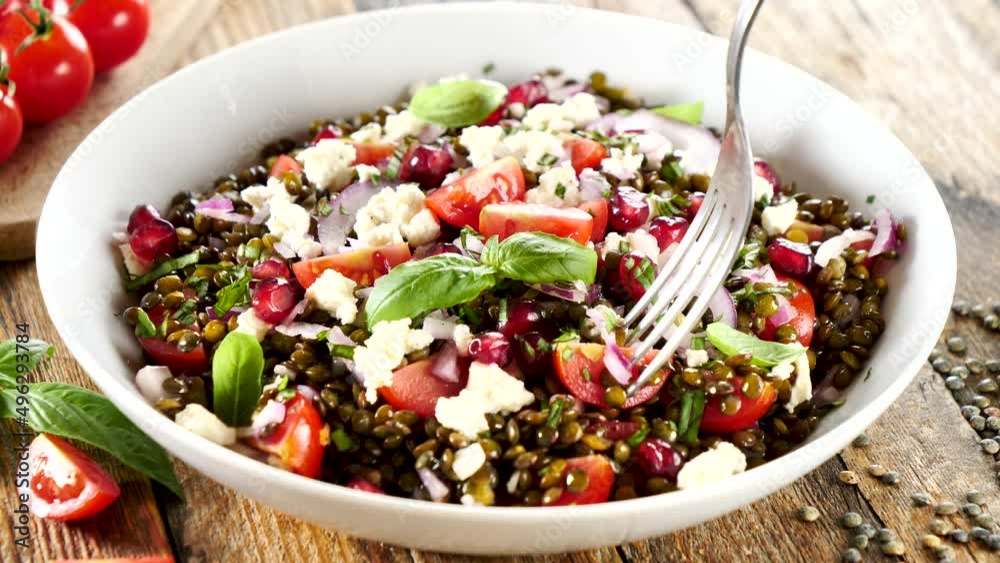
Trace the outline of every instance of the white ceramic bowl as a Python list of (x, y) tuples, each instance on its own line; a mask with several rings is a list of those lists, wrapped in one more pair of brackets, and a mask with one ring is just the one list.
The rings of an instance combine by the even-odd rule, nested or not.
[(749, 55), (744, 73), (745, 112), (756, 152), (773, 160), (783, 177), (812, 192), (845, 195), (860, 210), (870, 194), (907, 223), (909, 237), (905, 251), (889, 278), (893, 287), (883, 305), (888, 326), (870, 362), (871, 376), (851, 387), (844, 406), (825, 419), (809, 442), (796, 452), (709, 488), (593, 506), (539, 509), (464, 507), (373, 495), (304, 478), (255, 462), (177, 427), (143, 401), (132, 383), (140, 352), (117, 314), (126, 304), (109, 235), (123, 225), (132, 207), (145, 201), (163, 207), (178, 190), (197, 188), (250, 158), (260, 146), (282, 133), (299, 132), (315, 117), (354, 114), (397, 99), (411, 82), (464, 72), (477, 74), (486, 62), (495, 62), (497, 78), (512, 83), (542, 68), (556, 66), (582, 78), (595, 69), (607, 71), (612, 82), (630, 86), (652, 103), (706, 100), (706, 122), (719, 127), (724, 110), (723, 83), (724, 42), (705, 33), (650, 19), (573, 8), (565, 2), (558, 6), (493, 4), (439, 5), (361, 14), (318, 22), (254, 40), (194, 64), (148, 89), (109, 117), (76, 151), (55, 181), (41, 217), (37, 247), (37, 269), (49, 313), (71, 352), (110, 399), (131, 419), (174, 455), (213, 479), (281, 511), (350, 534), (423, 549), (482, 554), (570, 551), (626, 542), (679, 530), (736, 509), (785, 486), (830, 458), (876, 419), (911, 381), (942, 328), (954, 289), (956, 262), (951, 224), (933, 183), (903, 144), (849, 100), (804, 72), (756, 52)]

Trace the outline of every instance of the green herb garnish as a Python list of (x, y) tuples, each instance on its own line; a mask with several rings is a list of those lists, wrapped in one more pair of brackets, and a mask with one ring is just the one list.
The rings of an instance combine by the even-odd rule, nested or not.
[(138, 309), (137, 317), (137, 321), (134, 332), (135, 336), (141, 338), (151, 338), (157, 336), (157, 328), (152, 322), (147, 313), (143, 309)]
[(252, 278), (252, 272), (244, 266), (238, 266), (229, 270), (230, 284), (218, 290), (216, 294), (216, 302), (213, 306), (213, 312), (220, 318), (224, 317), (233, 307), (240, 306), (244, 306), (250, 303), (251, 299), (251, 293), (249, 288), (249, 284)]
[(353, 360), (354, 356), (355, 346), (330, 343), (328, 347), (331, 355), (337, 357)]
[(694, 125), (700, 124), (703, 118), (704, 108), (703, 100), (691, 103), (660, 106), (652, 109), (652, 111), (664, 117), (688, 123)]
[(148, 273), (138, 277), (130, 281), (126, 284), (126, 289), (131, 292), (136, 290), (172, 272), (197, 264), (200, 259), (200, 252), (196, 251), (186, 255), (166, 261), (155, 267)]
[(338, 428), (330, 434), (331, 441), (339, 452), (344, 452), (351, 450), (355, 444), (348, 434), (342, 428)]
[(593, 283), (596, 275), (597, 256), (595, 251), (572, 240), (541, 232), (519, 232), (498, 243), (498, 237), (492, 237), (487, 241), (481, 257), (481, 263), (494, 267), (501, 276), (514, 280), (528, 283), (583, 282), (587, 284)]
[(452, 128), (473, 125), (481, 122), (496, 110), (503, 103), (508, 89), (500, 83), (486, 80), (454, 80), (426, 86), (415, 93), (409, 105), (409, 111), (423, 120)]
[(741, 332), (725, 324), (716, 322), (708, 325), (706, 331), (708, 338), (717, 349), (728, 357), (740, 354), (751, 354), (751, 364), (761, 367), (771, 367), (783, 363), (794, 361), (805, 352), (806, 348), (797, 342), (786, 344), (764, 341), (752, 335)]
[(680, 418), (678, 426), (678, 433), (682, 440), (690, 444), (697, 443), (698, 431), (703, 413), (706, 397), (705, 392), (700, 390), (690, 390), (685, 392), (681, 399), (681, 407)]
[(261, 377), (264, 365), (263, 351), (259, 342), (253, 336), (239, 332), (231, 332), (223, 340), (214, 354), (212, 367), (213, 399), (214, 413), (228, 426), (238, 427), (248, 425), (262, 391)]

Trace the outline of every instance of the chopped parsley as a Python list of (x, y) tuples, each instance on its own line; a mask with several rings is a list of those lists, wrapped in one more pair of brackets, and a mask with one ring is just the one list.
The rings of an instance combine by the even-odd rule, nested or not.
[(865, 200), (867, 204), (872, 204), (876, 201), (876, 196), (873, 194), (867, 196), (866, 200)]
[(213, 306), (213, 311), (220, 319), (234, 307), (244, 306), (250, 303), (251, 295), (249, 284), (252, 278), (250, 269), (245, 266), (236, 266), (225, 271), (225, 276), (231, 280), (229, 284), (219, 289), (216, 295), (216, 302)]
[(551, 166), (558, 162), (559, 158), (555, 155), (547, 153), (538, 160), (539, 164), (546, 166)]
[(698, 438), (698, 432), (706, 400), (706, 395), (704, 391), (698, 390), (694, 390), (685, 392), (681, 399), (681, 411), (678, 432), (682, 440), (690, 444), (696, 443)]
[(660, 169), (659, 175), (661, 179), (671, 184), (676, 183), (680, 178), (684, 176), (684, 172), (676, 158), (672, 157), (667, 159), (666, 159)]
[(343, 452), (348, 451), (354, 447), (355, 443), (346, 432), (341, 427), (331, 433), (330, 436), (331, 441), (337, 449), (338, 451)]
[(197, 301), (193, 299), (189, 299), (184, 302), (172, 316), (173, 319), (185, 326), (192, 325), (195, 321), (194, 311), (197, 305)]
[(494, 71), (496, 67), (495, 63), (491, 62), (489, 62), (484, 65), (482, 69), (482, 73), (485, 75), (489, 75), (490, 74)]
[(328, 198), (322, 198), (317, 202), (316, 206), (316, 210), (317, 214), (321, 217), (326, 217), (330, 215), (333, 211)]
[(557, 184), (557, 185), (555, 189), (555, 193), (558, 197), (562, 198), (565, 197), (566, 189), (566, 187), (561, 183)]
[(142, 309), (138, 309), (137, 319), (137, 323), (135, 327), (135, 335), (140, 338), (150, 338), (156, 336), (157, 330), (146, 312)]

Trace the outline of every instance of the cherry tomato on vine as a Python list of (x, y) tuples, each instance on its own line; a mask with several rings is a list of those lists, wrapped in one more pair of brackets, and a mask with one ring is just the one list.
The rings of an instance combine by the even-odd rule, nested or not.
[(11, 88), (7, 85), (2, 85), (0, 89), (0, 163), (5, 162), (15, 150), (20, 141), (23, 130), (23, 117), (18, 103), (10, 93)]
[(146, 39), (149, 30), (150, 14), (148, 0), (84, 0), (73, 8), (67, 17), (82, 33), (90, 46), (96, 71), (100, 72), (108, 70), (121, 64), (136, 54)]

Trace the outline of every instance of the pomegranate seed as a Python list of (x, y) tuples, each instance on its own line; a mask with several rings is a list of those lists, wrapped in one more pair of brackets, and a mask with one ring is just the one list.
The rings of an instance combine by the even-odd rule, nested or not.
[(337, 126), (330, 125), (319, 131), (310, 142), (311, 147), (317, 144), (322, 140), (327, 139), (336, 139), (343, 136), (341, 131)]
[(156, 209), (149, 205), (138, 205), (130, 215), (126, 233), (131, 234), (138, 228), (152, 221), (152, 220), (160, 218), (160, 216)]
[(548, 100), (548, 91), (544, 84), (539, 80), (530, 80), (515, 85), (510, 88), (503, 104), (480, 124), (483, 125), (496, 125), (502, 118), (506, 110), (511, 104), (518, 103), (524, 105), (525, 109), (529, 108), (537, 104), (547, 102)]
[(452, 155), (445, 149), (421, 145), (411, 147), (404, 156), (400, 172), (400, 180), (404, 182), (417, 182), (425, 189), (439, 187), (450, 170), (453, 162)]
[(687, 216), (690, 221), (696, 216), (702, 205), (706, 194), (699, 192), (693, 192), (686, 199), (693, 204), (686, 208)]
[(636, 454), (638, 463), (641, 469), (650, 477), (656, 476), (665, 477), (674, 481), (683, 464), (683, 458), (665, 441), (658, 438), (651, 438), (644, 441), (637, 450)]
[(521, 334), (540, 329), (543, 323), (543, 317), (540, 309), (534, 301), (528, 300), (511, 303), (508, 308), (506, 321), (500, 328), (500, 332), (509, 339)]
[(253, 278), (259, 280), (265, 280), (273, 278), (283, 278), (287, 279), (291, 276), (288, 266), (282, 261), (276, 258), (270, 258), (252, 267), (252, 274)]
[(141, 259), (149, 262), (162, 255), (174, 253), (178, 247), (178, 237), (172, 224), (165, 220), (157, 218), (153, 218), (148, 222), (137, 228), (130, 235), (129, 243), (134, 253)]
[(690, 223), (686, 218), (675, 216), (662, 216), (653, 219), (649, 228), (649, 232), (657, 239), (659, 248), (661, 252), (665, 250), (672, 244), (679, 243), (687, 231)]
[(257, 316), (262, 320), (270, 324), (279, 324), (285, 320), (295, 306), (297, 301), (294, 288), (287, 280), (280, 278), (272, 278), (258, 283), (254, 290), (252, 298), (252, 306)]
[(649, 207), (646, 197), (640, 192), (630, 187), (619, 187), (611, 199), (609, 222), (612, 228), (621, 232), (630, 232), (636, 230), (646, 222), (650, 213)]
[(633, 300), (639, 300), (644, 294), (648, 286), (652, 284), (656, 274), (655, 267), (652, 261), (646, 256), (634, 251), (632, 251), (623, 256), (619, 264), (619, 280), (626, 294)]
[(813, 269), (814, 257), (808, 244), (798, 243), (782, 238), (778, 238), (768, 247), (768, 256), (774, 269), (781, 273), (795, 277), (799, 277), (807, 275)]
[(455, 245), (451, 243), (429, 243), (416, 248), (413, 253), (413, 259), (418, 260), (442, 254), (452, 253), (457, 254), (461, 254), (461, 250)]
[(487, 364), (496, 364), (501, 367), (506, 367), (512, 360), (512, 351), (510, 341), (502, 333), (496, 332), (488, 332), (480, 335), (471, 342), (469, 346), (469, 353), (475, 361)]
[(348, 483), (347, 487), (350, 488), (366, 492), (377, 494), (386, 494), (381, 489), (365, 479), (358, 478)]
[(552, 345), (539, 331), (531, 331), (515, 337), (514, 356), (518, 366), (525, 375), (540, 375), (551, 369), (551, 361)]
[(770, 164), (763, 160), (757, 159), (754, 163), (754, 171), (756, 175), (761, 177), (768, 181), (772, 185), (775, 195), (779, 193), (781, 186), (780, 176)]

